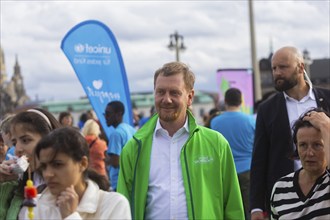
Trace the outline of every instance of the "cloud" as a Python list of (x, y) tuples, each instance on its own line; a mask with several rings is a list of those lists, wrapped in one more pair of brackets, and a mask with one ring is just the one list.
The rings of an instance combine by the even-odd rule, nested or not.
[[(217, 68), (251, 68), (251, 56), (248, 1), (69, 1), (1, 1), (1, 46), (4, 50), (6, 59), (7, 75), (12, 75), (16, 54), (20, 63), (28, 95), (34, 97), (38, 94), (39, 99), (72, 99), (84, 96), (84, 92), (71, 66), (60, 48), (60, 43), (67, 32), (74, 26), (82, 21), (92, 19), (99, 20), (109, 26), (116, 37), (121, 50), (131, 91), (151, 91), (153, 87), (153, 75), (156, 70), (165, 63), (175, 59), (175, 53), (167, 48), (169, 41), (169, 35), (177, 31), (184, 37), (184, 42), (187, 49), (180, 53), (180, 59), (189, 64), (196, 74), (196, 89), (211, 91), (217, 91), (215, 79)], [(268, 57), (271, 49), (271, 41), (274, 50), (285, 45), (293, 45), (302, 50), (306, 49), (310, 52), (312, 59), (321, 58), (329, 58), (330, 54), (329, 37), (330, 1), (291, 1), (253, 1), (254, 5), (255, 32), (258, 58)]]

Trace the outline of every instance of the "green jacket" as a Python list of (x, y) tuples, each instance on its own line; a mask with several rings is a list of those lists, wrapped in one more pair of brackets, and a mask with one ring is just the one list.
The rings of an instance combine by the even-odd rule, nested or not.
[[(181, 151), (180, 158), (187, 202), (188, 214), (189, 219), (232, 219), (239, 220), (244, 219), (244, 213), (240, 190), (232, 155), (229, 144), (223, 136), (219, 133), (210, 129), (197, 125), (192, 115), (188, 110), (189, 137)], [(133, 219), (144, 219), (147, 196), (150, 165), (150, 158), (153, 134), (158, 117), (157, 113), (145, 124), (123, 148), (120, 158), (120, 168), (117, 191), (126, 196), (129, 201), (130, 201)]]
[(18, 215), (22, 205), (24, 197), (17, 192), (18, 185), (19, 187), (18, 181), (14, 180), (12, 181), (8, 181), (0, 183), (0, 219), (13, 220), (14, 220), (18, 219)]

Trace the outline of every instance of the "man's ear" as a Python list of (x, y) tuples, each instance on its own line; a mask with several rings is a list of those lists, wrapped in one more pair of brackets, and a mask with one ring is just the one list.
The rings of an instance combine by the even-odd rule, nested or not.
[(192, 105), (194, 96), (194, 89), (192, 89), (188, 94), (188, 100), (187, 105), (190, 106)]
[(302, 61), (300, 64), (299, 62), (298, 69), (299, 67), (299, 72), (303, 74), (304, 74), (305, 66), (305, 65)]

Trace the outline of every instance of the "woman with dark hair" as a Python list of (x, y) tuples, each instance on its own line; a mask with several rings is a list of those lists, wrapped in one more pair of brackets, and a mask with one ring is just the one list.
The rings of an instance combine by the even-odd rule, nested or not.
[(36, 219), (62, 219), (66, 218), (73, 219), (130, 219), (131, 216), (129, 204), (126, 198), (120, 194), (115, 192), (107, 192), (109, 187), (109, 183), (106, 177), (97, 173), (93, 170), (88, 168), (89, 160), (89, 147), (83, 135), (76, 129), (69, 127), (65, 127), (56, 130), (41, 139), (36, 148), (35, 154), (40, 163), (39, 169), (47, 186), (42, 193), (38, 195), (37, 204), (34, 210)]
[(58, 121), (59, 121), (61, 125), (66, 126), (73, 126), (73, 117), (70, 112), (62, 112), (59, 114), (59, 118)]
[(295, 172), (281, 178), (276, 182), (273, 188), (270, 202), (271, 206), (271, 219), (330, 219), (330, 189), (329, 152), (330, 142), (329, 138), (330, 122), (330, 115), (322, 110), (318, 109), (312, 109), (301, 116), (295, 123), (293, 127), (293, 140), (296, 146), (300, 160), (303, 167)]
[[(36, 145), (41, 138), (49, 133), (53, 130), (61, 126), (54, 116), (47, 111), (39, 108), (33, 108), (15, 115), (10, 122), (10, 131), (13, 144), (16, 146), (15, 153), (18, 157), (4, 161), (0, 167), (0, 175), (11, 176), (17, 174), (20, 178), (17, 180), (2, 182), (0, 186), (0, 219), (17, 219), (23, 203), (24, 197), (24, 187), (28, 178), (28, 171), (26, 170), (27, 164), (32, 172), (31, 178), (37, 187), (43, 185), (43, 181), (39, 174), (34, 172), (36, 165), (36, 161), (34, 155), (34, 150)], [(27, 158), (28, 162), (24, 159)]]

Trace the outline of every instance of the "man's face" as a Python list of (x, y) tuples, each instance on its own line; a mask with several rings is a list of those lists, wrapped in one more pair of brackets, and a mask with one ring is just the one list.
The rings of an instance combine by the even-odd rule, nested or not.
[(186, 113), (187, 108), (192, 104), (193, 95), (194, 93), (192, 89), (189, 93), (186, 89), (184, 81), (182, 74), (175, 74), (177, 75), (167, 76), (159, 75), (155, 83), (155, 106), (161, 120), (165, 122), (172, 122), (181, 121), (185, 119)]
[(279, 91), (286, 91), (291, 89), (298, 84), (297, 73), (297, 71), (293, 71), (295, 72), (291, 72), (287, 77), (283, 76), (280, 76), (274, 77), (274, 85), (276, 90)]
[(274, 82), (274, 86), (277, 91), (286, 91), (291, 89), (298, 84), (298, 79), (301, 69), (301, 64), (291, 55), (283, 52), (279, 52), (279, 53), (274, 54), (272, 61), (272, 69)]
[(109, 126), (109, 127), (114, 125), (116, 122), (116, 115), (119, 113), (115, 113), (115, 112), (111, 106), (107, 106), (105, 110), (105, 111), (104, 115), (106, 120), (107, 126)]

